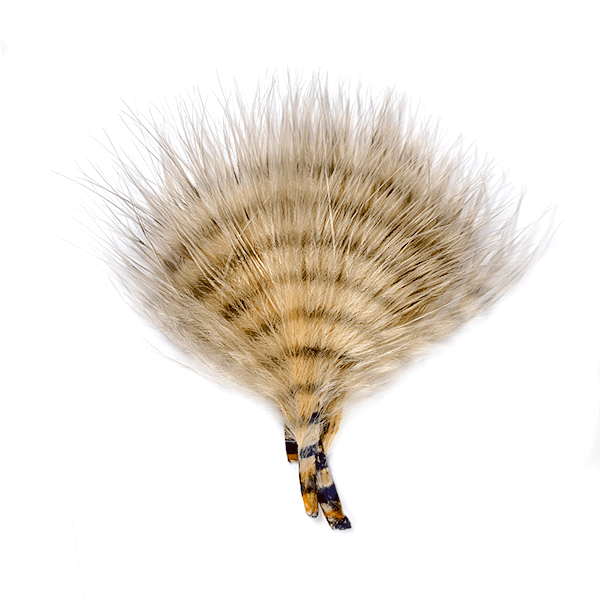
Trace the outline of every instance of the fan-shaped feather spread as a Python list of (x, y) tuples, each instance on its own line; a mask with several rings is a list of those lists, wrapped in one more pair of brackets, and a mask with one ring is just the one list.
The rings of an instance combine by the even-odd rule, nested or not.
[(182, 350), (216, 366), (275, 406), (282, 416), (289, 460), (299, 460), (301, 487), (307, 514), (317, 516), (319, 504), (332, 528), (349, 528), (327, 465), (326, 454), (338, 429), (344, 405), (395, 371), (428, 345), (443, 338), (495, 300), (520, 275), (531, 256), (515, 226), (516, 206), (499, 195), (500, 186), (457, 147), (441, 151), (436, 138), (410, 116), (404, 101), (391, 92), (376, 100), (342, 88), (334, 93), (316, 77), (308, 85), (275, 83), (249, 105), (238, 99), (224, 103), (223, 122), (210, 121), (199, 99), (180, 103), (175, 115), (146, 121), (133, 116), (143, 162), (120, 160), (122, 185), (115, 188), (99, 181), (92, 184), (107, 203), (116, 232), (108, 246), (121, 280), (137, 307)]

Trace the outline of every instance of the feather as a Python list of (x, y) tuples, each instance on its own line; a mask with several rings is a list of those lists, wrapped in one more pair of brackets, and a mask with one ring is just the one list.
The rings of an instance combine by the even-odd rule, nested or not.
[(222, 120), (211, 119), (199, 97), (179, 102), (177, 111), (146, 119), (128, 114), (140, 157), (134, 160), (115, 151), (121, 183), (112, 186), (105, 177), (87, 180), (104, 202), (106, 245), (112, 266), (136, 308), (181, 350), (226, 373), (229, 378), (268, 401), (282, 417), (288, 461), (298, 461), (302, 496), (307, 514), (316, 517), (320, 507), (332, 529), (349, 529), (326, 459), (347, 403), (370, 392), (435, 342), (442, 340), (498, 299), (522, 274), (540, 248), (527, 233), (517, 228), (518, 201), (503, 192), (502, 183), (458, 144), (445, 149), (438, 136), (412, 116), (403, 98), (390, 91), (377, 99), (342, 87), (334, 91), (317, 75), (306, 84), (275, 81), (247, 104), (240, 95), (222, 102)]

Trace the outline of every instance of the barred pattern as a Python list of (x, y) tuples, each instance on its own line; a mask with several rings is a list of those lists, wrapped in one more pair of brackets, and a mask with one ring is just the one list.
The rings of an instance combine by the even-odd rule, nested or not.
[(334, 93), (316, 77), (307, 85), (275, 83), (249, 106), (240, 100), (226, 103), (221, 127), (210, 121), (198, 103), (182, 104), (178, 116), (147, 121), (131, 116), (139, 131), (140, 145), (147, 153), (143, 166), (121, 159), (122, 183), (118, 189), (105, 182), (90, 182), (105, 200), (118, 235), (108, 237), (112, 261), (135, 305), (182, 349), (225, 371), (230, 377), (275, 404), (283, 419), (288, 460), (298, 461), (305, 512), (316, 517), (320, 506), (333, 529), (349, 528), (325, 458), (338, 429), (344, 405), (389, 376), (429, 344), (443, 338), (496, 299), (521, 273), (532, 256), (516, 229), (515, 205), (500, 196), (486, 170), (475, 167), (457, 148), (440, 152), (435, 139), (411, 119), (403, 101), (391, 93), (377, 101), (360, 95), (352, 102), (344, 88)]

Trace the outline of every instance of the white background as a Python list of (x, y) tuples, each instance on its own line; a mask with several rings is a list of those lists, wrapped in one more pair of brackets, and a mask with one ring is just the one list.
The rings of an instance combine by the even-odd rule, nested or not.
[[(599, 226), (599, 46), (595, 2), (464, 2), (264, 2), (7, 1), (0, 10), (0, 169), (2, 268), (2, 364), (0, 412), (0, 597), (7, 599), (259, 598), (548, 599), (596, 600), (600, 597)], [(77, 220), (86, 193), (69, 179), (87, 159), (110, 171), (110, 161), (94, 140), (118, 130), (122, 102), (142, 104), (198, 86), (205, 91), (236, 80), (251, 84), (276, 67), (359, 79), (376, 90), (389, 85), (408, 92), (429, 113), (500, 161), (518, 187), (527, 187), (524, 215), (530, 219), (553, 206), (558, 229), (544, 258), (496, 308), (404, 373), (396, 383), (349, 414), (330, 460), (353, 530), (342, 534), (304, 515), (295, 466), (287, 464), (278, 420), (260, 403), (219, 386), (163, 357), (160, 342), (122, 302), (104, 269), (88, 253)]]

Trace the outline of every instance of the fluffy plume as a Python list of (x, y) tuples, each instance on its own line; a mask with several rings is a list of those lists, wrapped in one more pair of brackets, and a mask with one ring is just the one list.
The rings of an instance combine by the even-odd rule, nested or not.
[(113, 186), (101, 177), (86, 180), (104, 200), (106, 243), (111, 263), (136, 308), (182, 351), (212, 365), (277, 408), (283, 421), (288, 459), (299, 462), (301, 489), (307, 514), (317, 516), (320, 506), (333, 529), (349, 528), (325, 458), (340, 424), (344, 406), (393, 374), (415, 356), (494, 302), (522, 273), (536, 250), (516, 227), (517, 202), (502, 193), (503, 186), (458, 145), (442, 150), (438, 137), (417, 122), (402, 99), (390, 92), (376, 99), (343, 87), (334, 91), (317, 76), (307, 84), (275, 82), (246, 104), (239, 95), (222, 103), (222, 119), (210, 118), (200, 98), (181, 101), (175, 111), (145, 120), (129, 113), (140, 156), (134, 160), (116, 152), (121, 182)]

